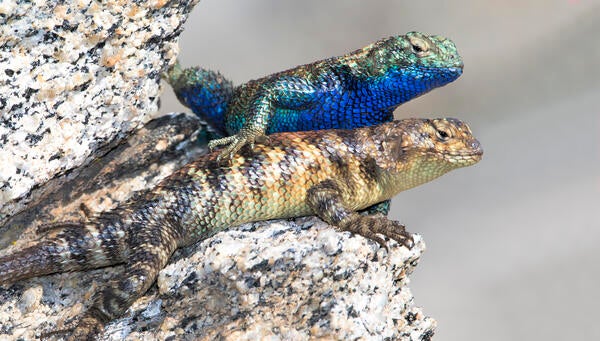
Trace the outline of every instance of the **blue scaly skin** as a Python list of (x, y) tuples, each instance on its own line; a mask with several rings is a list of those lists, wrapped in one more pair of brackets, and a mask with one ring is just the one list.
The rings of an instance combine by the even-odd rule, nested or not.
[(453, 42), (441, 36), (410, 32), (409, 33), (380, 40), (363, 48), (347, 54), (300, 66), (251, 81), (237, 87), (219, 73), (198, 68), (183, 69), (177, 64), (166, 75), (179, 100), (204, 120), (221, 135), (226, 137), (210, 141), (209, 147), (226, 146), (218, 156), (220, 162), (228, 162), (245, 145), (253, 146), (254, 142), (264, 140), (265, 135), (280, 132), (342, 128), (347, 129), (372, 125), (392, 120), (394, 111), (400, 104), (453, 81), (462, 74), (463, 63)]

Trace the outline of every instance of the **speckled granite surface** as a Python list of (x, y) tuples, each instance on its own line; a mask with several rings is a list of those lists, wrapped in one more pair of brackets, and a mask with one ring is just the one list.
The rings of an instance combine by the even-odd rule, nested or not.
[(158, 109), (160, 72), (175, 59), (178, 49), (177, 43), (181, 27), (189, 12), (198, 0), (168, 1), (104, 1), (76, 0), (63, 2), (4, 0), (0, 5), (0, 225), (9, 216), (22, 209), (24, 205), (56, 187), (51, 184), (44, 185), (47, 181), (90, 161), (109, 142), (118, 140), (155, 114)]
[[(379, 340), (390, 339), (429, 340), (437, 323), (414, 305), (408, 279), (425, 247), (420, 236), (415, 236), (416, 245), (411, 251), (393, 244), (389, 256), (373, 242), (336, 231), (316, 218), (302, 218), (290, 222), (284, 221), (250, 224), (221, 233), (195, 246), (178, 253), (175, 258), (160, 274), (156, 286), (134, 304), (125, 317), (110, 324), (104, 337), (108, 340), (211, 340), (217, 338), (228, 340), (257, 340), (360, 339)], [(75, 318), (97, 283), (107, 280), (110, 275), (108, 269), (91, 272), (55, 275), (21, 282), (7, 288), (0, 288), (0, 326), (0, 338), (32, 340), (55, 327), (59, 328)]]

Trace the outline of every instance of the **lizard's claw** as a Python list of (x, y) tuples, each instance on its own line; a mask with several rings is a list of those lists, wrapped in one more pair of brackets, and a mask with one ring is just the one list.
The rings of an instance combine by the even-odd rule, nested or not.
[(229, 164), (239, 150), (248, 144), (253, 150), (255, 141), (261, 141), (266, 139), (263, 134), (247, 131), (242, 131), (235, 135), (213, 140), (208, 143), (208, 147), (211, 152), (221, 145), (226, 147), (221, 151), (217, 157), (217, 162), (221, 165), (225, 165)]
[(354, 215), (342, 221), (340, 224), (341, 229), (355, 233), (372, 240), (376, 242), (389, 251), (384, 239), (383, 239), (376, 234), (381, 234), (396, 241), (410, 250), (414, 245), (413, 235), (406, 231), (404, 225), (396, 221), (389, 220), (387, 217), (379, 215), (375, 216)]
[(221, 165), (228, 165), (234, 157), (237, 152), (244, 146), (249, 143), (252, 144), (254, 143), (249, 141), (244, 137), (242, 136), (238, 135), (231, 136), (223, 138), (210, 141), (208, 145), (210, 152), (214, 151), (218, 146), (225, 146), (225, 148), (221, 151), (217, 157), (217, 162)]
[(234, 136), (223, 137), (225, 138), (216, 139), (209, 141), (208, 146), (209, 150), (212, 152), (218, 147), (224, 145), (231, 144), (236, 140), (237, 136), (238, 135), (232, 135)]

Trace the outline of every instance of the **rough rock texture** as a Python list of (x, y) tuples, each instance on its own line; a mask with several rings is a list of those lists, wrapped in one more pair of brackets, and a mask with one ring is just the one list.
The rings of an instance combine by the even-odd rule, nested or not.
[[(437, 323), (413, 305), (413, 298), (408, 286), (408, 276), (416, 265), (425, 247), (420, 236), (415, 236), (416, 245), (411, 251), (393, 244), (389, 255), (376, 244), (365, 239), (338, 232), (316, 218), (303, 218), (290, 222), (284, 221), (250, 224), (217, 235), (176, 255), (174, 261), (161, 272), (156, 285), (147, 295), (136, 302), (125, 317), (110, 324), (104, 337), (109, 340), (174, 340), (211, 339), (242, 340), (269, 339), (273, 340), (342, 339), (398, 339), (429, 340)], [(21, 337), (26, 340), (38, 338), (40, 334), (63, 326), (75, 318), (97, 283), (109, 279), (110, 270), (98, 270), (93, 272), (56, 275), (25, 281), (0, 290), (0, 339)]]
[(151, 117), (158, 109), (160, 72), (176, 58), (178, 36), (187, 14), (198, 0), (168, 1), (102, 1), (81, 0), (65, 2), (4, 0), (0, 5), (0, 225), (10, 216), (22, 209), (25, 204), (58, 187), (61, 181), (45, 184), (49, 180), (89, 161)]

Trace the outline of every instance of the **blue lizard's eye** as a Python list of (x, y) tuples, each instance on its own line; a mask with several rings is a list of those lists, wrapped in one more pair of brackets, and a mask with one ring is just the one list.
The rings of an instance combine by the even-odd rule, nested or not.
[(423, 52), (424, 50), (421, 46), (413, 44), (412, 47), (415, 52), (420, 53), (418, 52)]
[(411, 38), (410, 41), (411, 47), (414, 53), (420, 54), (424, 53), (428, 51), (428, 46), (426, 42), (421, 39), (417, 38)]

